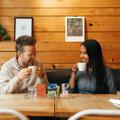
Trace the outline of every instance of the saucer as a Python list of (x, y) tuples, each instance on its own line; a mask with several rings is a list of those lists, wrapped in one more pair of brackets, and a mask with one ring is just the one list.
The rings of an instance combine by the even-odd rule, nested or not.
[(112, 104), (118, 108), (120, 108), (120, 104)]
[(110, 102), (115, 106), (118, 108), (120, 108), (120, 99), (109, 99), (109, 103)]

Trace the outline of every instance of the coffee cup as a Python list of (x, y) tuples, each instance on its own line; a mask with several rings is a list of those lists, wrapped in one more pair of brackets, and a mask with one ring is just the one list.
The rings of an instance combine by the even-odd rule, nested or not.
[(81, 63), (77, 63), (78, 69), (80, 71), (85, 71), (86, 69), (86, 63), (84, 62), (79, 62)]
[(67, 83), (63, 83), (62, 86), (62, 95), (68, 95), (68, 89), (69, 87)]
[(117, 91), (117, 96), (120, 97), (120, 90)]
[(37, 70), (37, 66), (28, 66), (28, 68), (32, 69), (32, 71), (31, 76), (36, 75)]

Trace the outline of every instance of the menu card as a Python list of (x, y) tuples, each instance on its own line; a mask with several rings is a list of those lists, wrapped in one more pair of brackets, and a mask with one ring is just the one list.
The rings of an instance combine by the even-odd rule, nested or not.
[(52, 84), (48, 84), (47, 87), (47, 92), (49, 97), (56, 97), (58, 95), (57, 91), (58, 93), (57, 88), (57, 84), (51, 83)]
[(37, 97), (41, 97), (39, 96), (45, 97), (46, 95), (46, 84), (40, 83), (38, 83), (36, 87), (37, 93)]

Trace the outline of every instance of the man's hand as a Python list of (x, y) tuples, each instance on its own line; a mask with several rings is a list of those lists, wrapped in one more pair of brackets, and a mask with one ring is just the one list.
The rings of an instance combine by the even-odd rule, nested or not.
[(17, 78), (21, 80), (22, 80), (29, 77), (31, 75), (32, 71), (30, 68), (23, 68), (25, 69), (21, 69), (19, 73), (17, 74)]

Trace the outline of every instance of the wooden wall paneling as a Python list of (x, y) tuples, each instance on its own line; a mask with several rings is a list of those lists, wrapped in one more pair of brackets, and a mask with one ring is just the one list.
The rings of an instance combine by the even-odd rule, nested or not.
[[(56, 52), (52, 51), (48, 51), (44, 52), (43, 51), (41, 52), (37, 52), (37, 59), (43, 62), (44, 63), (56, 64), (59, 63), (65, 64), (72, 63), (76, 63), (80, 61), (80, 52), (78, 51), (55, 51)], [(120, 63), (119, 61), (120, 61), (119, 59), (120, 53), (115, 51), (111, 52), (105, 51), (103, 53), (106, 64), (107, 62), (110, 63)], [(11, 57), (15, 56), (15, 52), (0, 52), (0, 63), (2, 64), (6, 61), (10, 59)]]
[[(42, 62), (44, 65), (44, 66), (52, 68), (50, 67), (53, 67), (53, 64), (56, 68), (63, 67), (69, 67), (71, 68), (73, 64), (78, 62), (80, 61), (80, 57), (79, 52), (65, 52), (64, 50), (64, 54), (63, 56), (63, 52), (38, 52), (37, 55), (37, 60), (42, 61)], [(117, 57), (114, 52), (110, 53), (103, 53), (105, 54), (104, 56), (105, 60), (105, 64), (110, 65), (112, 67), (118, 67), (116, 68), (120, 67), (119, 56)], [(0, 65), (1, 65), (5, 62), (11, 58), (15, 56), (15, 52), (0, 52)], [(116, 55), (120, 55), (119, 53)], [(112, 57), (111, 55), (112, 53)], [(50, 66), (47, 66), (48, 65)]]
[(0, 45), (0, 64), (7, 60), (15, 55), (14, 42), (14, 17), (17, 16), (30, 16), (34, 18), (34, 27), (33, 34), (34, 36), (37, 40), (37, 58), (42, 61), (43, 61), (45, 67), (50, 68), (51, 68), (55, 65), (57, 67), (72, 67), (72, 65), (80, 60), (79, 51), (80, 47), (80, 43), (71, 43), (65, 42), (65, 38), (64, 34), (65, 28), (64, 29), (65, 20), (65, 16), (85, 16), (86, 20), (86, 38), (97, 39), (100, 43), (102, 47), (106, 65), (113, 67), (120, 68), (120, 55), (118, 51), (120, 50), (119, 46), (120, 44), (120, 39), (119, 41), (120, 35), (120, 1), (118, 0), (85, 0), (87, 1), (79, 0), (35, 0), (37, 1), (29, 0), (24, 1), (22, 0), (17, 0), (13, 1), (9, 0), (0, 0), (0, 22), (10, 34), (12, 38), (11, 41), (13, 42), (1, 42)]
[[(64, 51), (64, 55), (62, 51), (58, 52), (60, 51), (56, 52), (58, 51), (54, 52), (37, 52), (37, 58), (38, 60), (43, 62), (44, 63), (48, 63), (52, 64), (57, 63), (55, 64), (60, 63), (64, 63), (62, 64), (67, 63), (77, 63), (75, 62), (80, 61), (80, 57), (79, 52), (75, 52), (67, 51), (69, 52), (65, 51), (67, 52)], [(14, 52), (0, 52), (0, 57), (1, 55), (0, 60), (0, 64), (2, 64), (6, 61), (15, 56), (16, 53)]]
[[(120, 68), (120, 63), (106, 63), (107, 66), (111, 68), (118, 69)], [(46, 67), (47, 67), (47, 66), (46, 65)]]
[[(120, 23), (119, 25), (120, 21), (120, 17), (119, 16), (117, 17), (113, 16), (115, 17), (86, 17), (86, 32), (91, 31), (97, 31), (95, 32), (100, 31), (120, 31)], [(40, 31), (45, 32), (51, 31), (58, 32), (63, 32), (65, 29), (64, 24), (65, 26), (65, 18), (63, 17), (33, 17), (34, 21), (34, 31), (36, 32)], [(7, 30), (12, 31), (14, 31), (14, 17), (1, 17), (1, 21), (0, 19), (1, 24), (3, 24)], [(7, 24), (4, 24), (5, 23)]]
[[(113, 63), (113, 64), (117, 63), (118, 64), (119, 63), (120, 65), (120, 58), (119, 60), (120, 53), (116, 51), (112, 52), (103, 52), (103, 55), (105, 63)], [(117, 52), (117, 53), (116, 54), (116, 52)]]
[[(43, 64), (44, 68), (49, 69), (53, 69), (66, 68), (72, 69), (73, 64), (72, 63), (70, 64)], [(105, 63), (106, 65), (107, 66), (111, 68), (118, 69), (116, 68), (120, 68), (120, 64), (116, 63), (117, 64), (113, 63), (115, 64), (111, 63)]]
[[(101, 43), (110, 41), (108, 42), (112, 43), (114, 40), (114, 44), (117, 43), (119, 44), (120, 32), (118, 31), (119, 32), (115, 32), (111, 31), (109, 32), (105, 31), (107, 32), (87, 32), (85, 36), (87, 37), (85, 38), (94, 39), (95, 39), (99, 41)], [(60, 43), (61, 42), (65, 42), (65, 33), (63, 32), (34, 32), (34, 36), (38, 42), (48, 43), (48, 42), (52, 43), (50, 42), (55, 43), (53, 42), (57, 43), (55, 42), (59, 43), (58, 42)], [(14, 32), (10, 31), (8, 31), (11, 37), (11, 41), (14, 41)]]
[(67, 43), (63, 42), (64, 43), (42, 43), (38, 42), (36, 45), (37, 51), (46, 51), (44, 52), (49, 51), (53, 51), (54, 52), (59, 51), (64, 52), (65, 51), (69, 51), (73, 52), (80, 51), (80, 43), (69, 43), (71, 42)]
[[(93, 31), (95, 32), (88, 32), (85, 34), (86, 38), (92, 39), (96, 39), (97, 40), (101, 43), (107, 42), (112, 43), (113, 43), (114, 40), (114, 43), (120, 43), (120, 39), (119, 41), (120, 36), (120, 32), (118, 31), (119, 32), (110, 31), (106, 32), (108, 31), (102, 32), (104, 31), (100, 32), (102, 31), (97, 32)], [(36, 40), (40, 42), (65, 42), (65, 33), (63, 32), (35, 32), (34, 37), (35, 35)]]
[(10, 59), (15, 56), (16, 53), (14, 52), (0, 52), (0, 63), (1, 65)]
[[(88, 32), (86, 33), (86, 37), (92, 39), (92, 38), (97, 40), (101, 43), (105, 43), (104, 42), (113, 44), (117, 43), (118, 45), (120, 42), (119, 37), (120, 39), (120, 32), (114, 31), (116, 32), (112, 31), (107, 31), (103, 32)], [(114, 41), (114, 42), (113, 43), (113, 41)]]
[[(45, 43), (37, 42), (36, 45), (37, 52), (52, 52), (50, 51), (54, 52), (61, 51), (61, 52), (66, 51), (72, 51), (70, 52), (74, 51), (72, 52), (80, 51), (80, 43), (76, 43), (78, 42), (74, 43), (68, 42), (69, 43), (65, 42), (61, 43), (63, 42), (57, 43), (58, 42), (54, 43), (50, 42), (52, 43)], [(119, 50), (119, 46), (120, 48), (119, 44), (113, 44), (111, 43), (108, 42), (104, 43), (100, 43), (104, 53), (104, 51), (111, 53), (109, 52), (116, 52), (116, 54)], [(1, 42), (0, 47), (0, 52), (10, 52), (8, 51), (14, 52), (15, 50), (15, 42)]]
[(65, 1), (61, 0), (34, 0), (36, 1), (30, 0), (25, 0), (27, 1), (21, 0), (17, 0), (13, 2), (14, 1), (8, 0), (1, 0), (0, 3), (1, 4), (0, 8), (14, 8), (12, 7), (19, 8), (33, 8), (42, 7), (40, 8), (48, 7), (52, 8), (56, 7), (54, 8), (59, 7), (57, 8), (61, 7), (59, 8), (68, 7), (119, 7), (120, 5), (120, 1), (118, 0), (99, 0), (101, 1), (93, 0), (84, 0), (86, 1), (80, 0), (63, 0)]
[(70, 63), (65, 64), (67, 63), (63, 64), (57, 63), (58, 64), (53, 63), (55, 64), (49, 64), (45, 63), (47, 64), (43, 64), (44, 68), (47, 69), (56, 69), (63, 68), (67, 68), (71, 69), (73, 65), (73, 63), (70, 64)]
[(43, 16), (41, 17), (52, 16), (56, 16), (54, 17), (59, 16), (119, 16), (120, 10), (119, 6), (118, 8), (113, 7), (109, 8), (109, 7), (107, 8), (102, 7), (104, 8), (93, 7), (92, 8), (90, 7), (80, 7), (72, 8), (74, 7), (68, 8), (42, 8), (43, 9), (39, 8), (28, 8), (22, 9), (24, 8), (18, 8), (20, 9), (13, 7), (15, 8), (0, 8), (0, 16), (3, 17), (7, 16), (11, 17), (18, 16), (33, 16), (38, 17)]
[(72, 52), (70, 51), (66, 52), (68, 51), (61, 52), (57, 51), (59, 52), (38, 52), (37, 55), (37, 59), (42, 61), (44, 63), (48, 63), (54, 64), (57, 63), (55, 64), (60, 63), (66, 64), (65, 63), (67, 64), (70, 63), (75, 63), (80, 61), (80, 53), (78, 52)]
[[(40, 52), (44, 51), (43, 52), (51, 51), (55, 52), (56, 51), (79, 51), (80, 49), (80, 43), (69, 43), (71, 42), (67, 43), (63, 42), (64, 43), (45, 43), (37, 42), (36, 44), (36, 48), (39, 53), (40, 50)], [(10, 52), (15, 51), (15, 42), (1, 42), (0, 47), (0, 52), (5, 52), (6, 51), (7, 52), (12, 51)]]
[(11, 42), (0, 42), (0, 52), (14, 52), (15, 50), (15, 43), (10, 41)]

